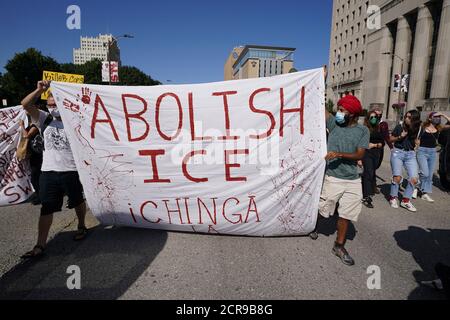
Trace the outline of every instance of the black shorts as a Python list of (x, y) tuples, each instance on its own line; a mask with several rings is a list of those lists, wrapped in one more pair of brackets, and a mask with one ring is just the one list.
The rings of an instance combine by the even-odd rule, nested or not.
[(84, 202), (83, 189), (79, 179), (78, 172), (75, 171), (63, 172), (46, 171), (41, 173), (39, 180), (40, 187), (39, 194), (42, 205), (41, 211), (41, 215), (49, 215), (62, 210), (64, 195), (68, 195), (68, 208), (71, 209), (76, 207)]

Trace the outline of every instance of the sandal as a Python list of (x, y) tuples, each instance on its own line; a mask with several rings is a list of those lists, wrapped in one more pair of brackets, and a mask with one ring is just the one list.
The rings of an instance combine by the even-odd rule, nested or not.
[(80, 241), (85, 239), (88, 233), (88, 229), (85, 227), (80, 227), (82, 228), (78, 228), (78, 231), (75, 235), (73, 239), (75, 240), (73, 241)]
[[(21, 256), (21, 259), (33, 259), (41, 257), (45, 254), (45, 248), (39, 245), (37, 245), (32, 248), (34, 249), (30, 251), (25, 253), (25, 254)], [(35, 251), (36, 249), (40, 250), (37, 254)]]

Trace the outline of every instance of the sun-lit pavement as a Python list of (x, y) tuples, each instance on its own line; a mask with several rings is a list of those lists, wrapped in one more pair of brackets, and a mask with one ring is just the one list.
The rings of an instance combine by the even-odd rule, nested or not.
[[(78, 243), (71, 240), (77, 226), (74, 214), (66, 210), (56, 216), (46, 257), (34, 262), (20, 263), (20, 256), (34, 245), (39, 208), (28, 204), (12, 207), (0, 208), (0, 299), (249, 299), (445, 299), (443, 294), (419, 285), (417, 281), (434, 279), (434, 264), (440, 261), (450, 265), (450, 195), (436, 188), (433, 196), (437, 203), (429, 204), (419, 199), (415, 201), (418, 213), (409, 213), (403, 209), (393, 210), (382, 195), (375, 197), (375, 210), (364, 209), (359, 222), (351, 228), (347, 246), (357, 263), (352, 267), (344, 266), (331, 252), (334, 236), (334, 219), (320, 225), (320, 238), (315, 242), (306, 237), (278, 238), (255, 238), (200, 235), (126, 228), (107, 228), (99, 226), (94, 217), (89, 216), (89, 226), (95, 228), (84, 242)], [(69, 265), (78, 265), (81, 270), (81, 290), (68, 290), (66, 284), (69, 275), (66, 271)], [(369, 290), (367, 286), (367, 267), (377, 265), (381, 271), (381, 290)], [(386, 181), (378, 180), (385, 195), (389, 189), (389, 166), (386, 160), (378, 175)]]

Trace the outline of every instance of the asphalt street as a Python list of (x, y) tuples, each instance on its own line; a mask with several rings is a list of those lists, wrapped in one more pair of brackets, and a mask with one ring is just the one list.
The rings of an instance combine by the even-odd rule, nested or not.
[[(306, 237), (276, 238), (257, 238), (203, 235), (129, 228), (100, 226), (95, 218), (89, 213), (88, 224), (92, 229), (87, 239), (82, 242), (74, 242), (72, 238), (77, 226), (74, 212), (66, 210), (56, 215), (46, 256), (37, 261), (20, 262), (20, 256), (34, 246), (39, 207), (28, 204), (0, 208), (0, 299), (216, 299), (220, 300), (237, 299), (352, 299), (446, 299), (442, 293), (420, 285), (420, 281), (435, 279), (434, 266), (439, 261), (450, 265), (450, 195), (439, 188), (436, 182), (433, 196), (437, 202), (431, 205), (420, 199), (416, 200), (417, 213), (410, 213), (403, 209), (391, 209), (383, 193), (375, 197), (375, 209), (364, 208), (359, 221), (350, 228), (347, 247), (357, 264), (352, 267), (345, 266), (331, 252), (335, 236), (335, 219), (324, 220), (319, 226), (320, 237), (316, 242)], [(81, 273), (81, 290), (68, 290), (66, 283), (68, 277), (67, 268), (72, 265), (80, 266)], [(389, 193), (390, 181), (389, 162), (385, 161), (378, 173), (378, 182), (384, 194)], [(368, 289), (368, 266), (380, 267), (381, 289)]]

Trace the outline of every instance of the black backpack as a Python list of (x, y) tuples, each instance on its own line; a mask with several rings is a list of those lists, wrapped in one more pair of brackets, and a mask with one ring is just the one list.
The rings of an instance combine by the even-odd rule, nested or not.
[(37, 154), (42, 154), (45, 148), (43, 134), (45, 130), (48, 126), (53, 120), (53, 116), (49, 114), (45, 120), (41, 129), (37, 135), (33, 137), (33, 138), (30, 142), (30, 147), (33, 152)]

